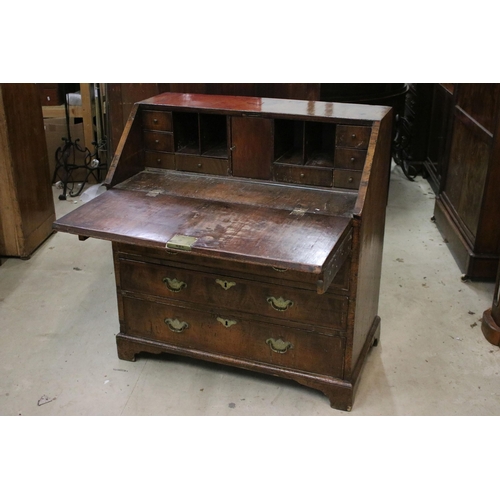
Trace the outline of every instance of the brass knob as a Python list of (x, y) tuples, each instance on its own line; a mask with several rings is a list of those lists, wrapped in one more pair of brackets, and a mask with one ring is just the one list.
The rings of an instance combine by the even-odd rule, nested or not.
[(198, 168), (202, 168), (202, 164), (200, 163), (198, 164), (197, 165)]
[(154, 118), (153, 121), (153, 123), (157, 124), (158, 123), (158, 119)]
[(300, 178), (304, 178), (305, 174), (304, 176), (304, 173), (301, 173), (300, 176)]
[(351, 139), (355, 139), (356, 138), (356, 134), (353, 133), (351, 137), (353, 138)]
[(353, 177), (349, 177), (348, 180), (349, 183), (352, 183), (353, 181)]
[(351, 157), (350, 160), (352, 163), (356, 160), (355, 159), (354, 157)]
[(161, 162), (161, 158), (157, 158), (157, 163), (160, 164)]
[(159, 144), (159, 140), (157, 138), (155, 141), (156, 144)]

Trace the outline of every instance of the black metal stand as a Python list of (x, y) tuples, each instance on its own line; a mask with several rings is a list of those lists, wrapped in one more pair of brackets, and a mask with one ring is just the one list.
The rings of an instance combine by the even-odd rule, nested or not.
[(416, 164), (411, 161), (412, 159), (409, 153), (409, 138), (404, 133), (405, 127), (403, 122), (405, 122), (406, 118), (399, 115), (396, 118), (396, 135), (393, 141), (393, 148), (392, 155), (393, 159), (398, 166), (400, 166), (404, 174), (408, 180), (413, 181), (419, 175), (423, 174), (423, 169), (421, 165)]
[[(102, 182), (101, 175), (107, 168), (107, 164), (101, 162), (99, 152), (105, 148), (105, 142), (97, 143), (93, 141), (94, 150), (93, 154), (87, 147), (83, 148), (79, 143), (79, 139), (73, 141), (71, 137), (68, 99), (65, 88), (63, 88), (65, 97), (65, 111), (67, 131), (67, 138), (62, 138), (64, 145), (58, 148), (55, 153), (56, 167), (52, 181), (52, 185), (56, 183), (59, 178), (63, 185), (63, 192), (59, 197), (60, 200), (66, 200), (68, 194), (72, 197), (79, 196), (83, 190), (91, 175), (98, 182)], [(83, 181), (74, 181), (74, 175), (75, 171), (85, 169), (86, 173)], [(77, 161), (78, 157), (83, 157), (81, 165)], [(75, 185), (80, 185), (78, 190), (75, 192)], [(71, 189), (67, 189), (71, 183)]]

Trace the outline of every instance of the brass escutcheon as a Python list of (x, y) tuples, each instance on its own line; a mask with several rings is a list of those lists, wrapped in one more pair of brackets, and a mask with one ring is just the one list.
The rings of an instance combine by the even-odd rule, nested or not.
[(166, 277), (161, 281), (163, 281), (168, 289), (169, 290), (176, 293), (187, 287), (187, 285), (185, 282), (177, 280), (178, 279), (173, 279)]
[(294, 303), (290, 300), (285, 299), (282, 297), (276, 298), (271, 296), (267, 298), (267, 302), (276, 310), (282, 312), (283, 312), (292, 307)]
[(224, 327), (228, 328), (238, 323), (234, 320), (224, 319), (226, 318), (217, 317), (217, 321), (219, 321)]
[(279, 339), (270, 338), (266, 340), (266, 344), (269, 345), (270, 349), (275, 352), (281, 354), (283, 354), (287, 352), (287, 350), (293, 348), (293, 346), (290, 342)]
[(173, 318), (165, 318), (164, 323), (168, 326), (170, 330), (176, 333), (181, 333), (186, 329), (189, 327), (188, 323), (184, 321), (181, 321), (176, 318), (172, 319)]
[(236, 286), (236, 284), (235, 282), (231, 282), (219, 279), (216, 279), (215, 282), (221, 286), (224, 290), (227, 290), (234, 286)]

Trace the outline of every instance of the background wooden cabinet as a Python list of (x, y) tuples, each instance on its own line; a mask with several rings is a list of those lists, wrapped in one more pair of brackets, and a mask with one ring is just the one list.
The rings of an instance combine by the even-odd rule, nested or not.
[(35, 84), (0, 84), (0, 255), (27, 258), (52, 232), (52, 224), (55, 219), (55, 213), (48, 160), (39, 90)]
[(428, 180), (435, 193), (439, 193), (442, 189), (447, 167), (447, 150), (451, 117), (453, 112), (454, 94), (454, 84), (432, 84), (431, 106), (429, 115), (428, 130), (428, 135), (424, 165), (428, 175)]
[(500, 84), (455, 84), (453, 109), (446, 168), (441, 189), (436, 201), (435, 212), (436, 223), (442, 234), (449, 243), (450, 249), (464, 275), (469, 278), (495, 280), (500, 254), (500, 131), (499, 126)]

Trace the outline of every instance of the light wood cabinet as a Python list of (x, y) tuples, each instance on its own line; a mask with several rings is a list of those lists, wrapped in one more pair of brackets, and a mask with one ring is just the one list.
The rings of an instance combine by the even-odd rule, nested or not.
[(55, 219), (55, 213), (40, 99), (36, 84), (0, 84), (0, 255), (27, 258), (52, 232), (52, 224)]

